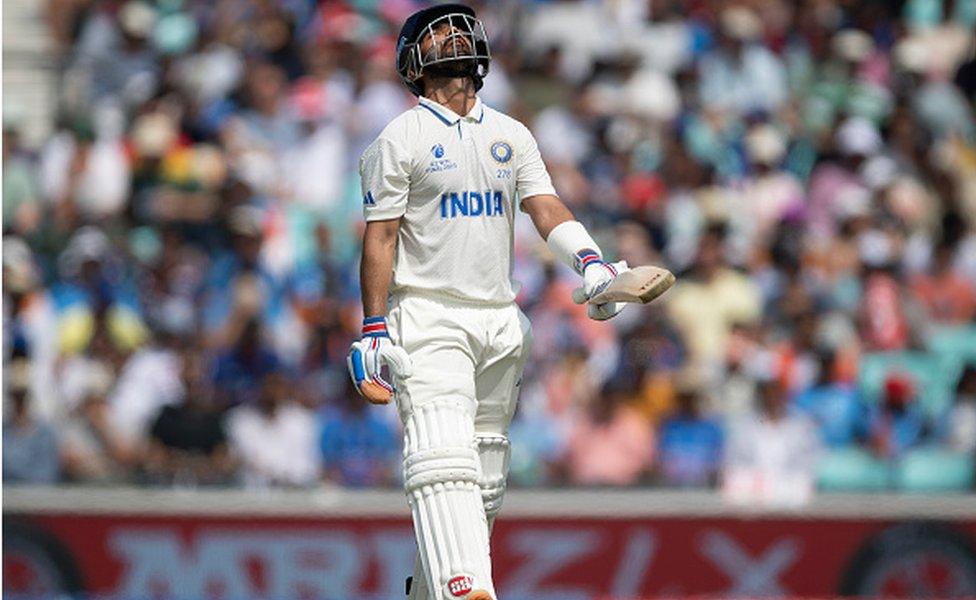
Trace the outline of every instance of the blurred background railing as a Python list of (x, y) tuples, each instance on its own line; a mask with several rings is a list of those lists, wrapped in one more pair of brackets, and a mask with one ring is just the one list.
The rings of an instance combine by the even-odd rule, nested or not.
[[(976, 504), (970, 495), (824, 494), (802, 508), (734, 507), (707, 491), (579, 490), (518, 491), (509, 494), (503, 516), (495, 525), (492, 542), (495, 583), (501, 597), (514, 600), (547, 599), (730, 597), (832, 597), (850, 595), (885, 597), (971, 597), (976, 590)], [(403, 580), (412, 570), (415, 548), (408, 510), (402, 492), (335, 488), (315, 490), (203, 490), (18, 486), (4, 490), (4, 594), (9, 597), (174, 598), (361, 598), (390, 600), (403, 598)]]

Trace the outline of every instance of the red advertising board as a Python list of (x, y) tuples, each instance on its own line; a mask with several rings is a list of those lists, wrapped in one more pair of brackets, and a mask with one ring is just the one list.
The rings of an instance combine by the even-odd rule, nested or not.
[[(658, 518), (501, 518), (493, 534), (493, 563), (497, 590), (505, 600), (543, 600), (680, 597), (695, 595), (824, 597), (849, 594), (895, 597), (976, 597), (976, 521), (964, 519), (940, 522), (927, 519), (700, 517), (667, 516)], [(42, 595), (60, 589), (113, 598), (276, 599), (404, 598), (404, 579), (412, 571), (414, 546), (409, 520), (389, 517), (214, 516), (78, 514), (28, 511), (4, 516), (4, 594)]]

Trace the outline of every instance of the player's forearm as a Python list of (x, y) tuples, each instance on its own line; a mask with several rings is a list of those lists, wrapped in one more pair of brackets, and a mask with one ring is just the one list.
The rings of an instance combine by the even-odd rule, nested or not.
[(399, 223), (399, 219), (384, 221), (372, 221), (367, 223), (364, 237), (363, 252), (360, 270), (363, 309), (365, 317), (386, 315), (388, 292), (393, 269)]
[(559, 225), (565, 222), (574, 220), (574, 215), (558, 197), (549, 195), (538, 195), (527, 198), (522, 201), (522, 210), (528, 214), (532, 220), (534, 225), (542, 238), (547, 239), (552, 230)]
[(529, 214), (537, 230), (546, 241), (556, 258), (581, 273), (588, 261), (594, 259), (602, 260), (602, 253), (599, 247), (582, 224), (575, 220), (571, 211), (555, 196), (541, 195), (527, 198), (522, 202), (523, 210)]

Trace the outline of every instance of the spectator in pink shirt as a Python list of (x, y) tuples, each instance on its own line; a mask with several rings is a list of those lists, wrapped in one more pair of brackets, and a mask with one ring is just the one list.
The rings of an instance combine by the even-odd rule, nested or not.
[(577, 485), (596, 485), (619, 486), (633, 485), (644, 479), (649, 472), (654, 454), (655, 442), (652, 427), (636, 410), (625, 403), (633, 387), (627, 385), (627, 378), (614, 377), (588, 407), (582, 410), (571, 426), (565, 462), (570, 483)]

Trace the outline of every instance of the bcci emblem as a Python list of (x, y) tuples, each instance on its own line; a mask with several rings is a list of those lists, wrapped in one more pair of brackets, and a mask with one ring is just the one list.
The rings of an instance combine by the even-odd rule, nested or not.
[(511, 145), (503, 141), (493, 142), (490, 148), (490, 152), (493, 159), (500, 163), (507, 163), (512, 158), (513, 152)]
[(440, 144), (436, 144), (431, 148), (431, 152), (434, 157), (439, 159), (443, 157), (445, 153), (443, 146)]

